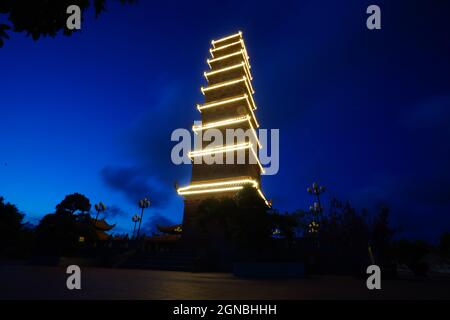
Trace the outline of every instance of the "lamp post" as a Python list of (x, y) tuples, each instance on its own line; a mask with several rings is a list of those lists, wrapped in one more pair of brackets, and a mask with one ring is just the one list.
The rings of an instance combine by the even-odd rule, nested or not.
[(312, 222), (309, 225), (310, 229), (309, 230), (310, 233), (318, 233), (319, 225), (317, 221), (316, 223), (316, 220), (319, 221), (319, 216), (320, 214), (323, 210), (319, 203), (315, 201), (313, 205), (309, 207), (309, 209), (312, 214), (314, 218)]
[(132, 236), (133, 239), (135, 235), (136, 225), (139, 220), (140, 222), (140, 218), (139, 214), (136, 214), (132, 216), (132, 221), (134, 222), (134, 226)]
[(320, 208), (323, 208), (321, 207), (320, 198), (320, 194), (324, 193), (325, 191), (325, 187), (323, 186), (319, 186), (315, 181), (310, 188), (309, 186), (307, 189), (307, 192), (311, 194), (317, 198), (317, 202)]
[(137, 233), (137, 237), (135, 238), (139, 238), (140, 230), (143, 216), (144, 212), (144, 209), (149, 207), (150, 206), (150, 202), (147, 198), (143, 198), (145, 199), (140, 200), (138, 204), (140, 209), (142, 209), (140, 218), (139, 220), (139, 224)]
[[(309, 228), (308, 232), (316, 236), (318, 236), (319, 230), (319, 225), (318, 221), (320, 216), (323, 211), (323, 208), (320, 201), (320, 195), (325, 192), (325, 187), (323, 186), (319, 186), (318, 183), (314, 182), (311, 186), (307, 188), (307, 192), (316, 197), (317, 202), (316, 200), (309, 208), (309, 209), (313, 216), (313, 219), (308, 226)], [(319, 247), (319, 242), (318, 245)]]
[(106, 210), (106, 206), (101, 202), (97, 203), (99, 204), (95, 204), (95, 209), (97, 212), (95, 220), (96, 222), (98, 219), (98, 217), (100, 212), (104, 212)]

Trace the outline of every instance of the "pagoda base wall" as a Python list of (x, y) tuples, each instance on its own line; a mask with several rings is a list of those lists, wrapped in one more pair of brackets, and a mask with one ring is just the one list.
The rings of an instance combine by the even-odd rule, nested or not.
[(193, 241), (196, 239), (202, 239), (202, 233), (198, 226), (197, 227), (195, 221), (198, 210), (200, 204), (203, 199), (199, 198), (192, 199), (184, 199), (183, 227), (182, 238), (183, 242), (188, 241)]
[(206, 233), (195, 222), (200, 203), (209, 196), (204, 196), (197, 198), (185, 199), (184, 204), (183, 229), (182, 235), (179, 244), (182, 249), (193, 251), (197, 259), (196, 261), (202, 269), (226, 272), (232, 272), (232, 250), (231, 245), (223, 236), (222, 230), (213, 230), (210, 225)]

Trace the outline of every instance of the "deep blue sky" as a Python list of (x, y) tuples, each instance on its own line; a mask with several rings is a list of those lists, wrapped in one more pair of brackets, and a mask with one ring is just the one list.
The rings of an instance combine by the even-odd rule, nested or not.
[[(190, 166), (176, 167), (170, 163), (170, 134), (174, 128), (189, 128), (200, 116), (194, 104), (203, 102), (199, 87), (206, 84), (202, 74), (207, 68), (209, 41), (242, 29), (251, 60), (258, 119), (262, 128), (280, 128), (280, 170), (277, 175), (263, 178), (263, 190), (281, 211), (308, 207), (311, 201), (305, 189), (313, 181), (318, 180), (328, 188), (327, 199), (334, 196), (372, 210), (379, 201), (389, 203), (392, 208), (392, 222), (404, 235), (436, 240), (441, 232), (450, 229), (450, 5), (444, 1), (310, 1), (275, 2), (247, 1), (157, 1), (141, 1), (133, 6), (108, 5), (109, 10), (95, 20), (92, 10), (85, 14), (81, 31), (70, 37), (43, 38), (36, 42), (20, 34), (13, 33), (0, 52), (0, 194), (20, 208), (33, 223), (48, 212), (68, 193), (79, 192), (88, 196), (92, 203), (102, 201), (111, 207), (109, 221), (118, 223), (117, 232), (131, 231), (131, 217), (137, 210), (135, 201), (147, 195), (154, 203), (145, 218), (164, 217), (174, 222), (181, 221), (183, 205), (172, 186), (175, 180), (182, 184), (189, 182)], [(369, 4), (379, 4), (382, 11), (382, 30), (370, 31), (365, 27), (366, 9)]]

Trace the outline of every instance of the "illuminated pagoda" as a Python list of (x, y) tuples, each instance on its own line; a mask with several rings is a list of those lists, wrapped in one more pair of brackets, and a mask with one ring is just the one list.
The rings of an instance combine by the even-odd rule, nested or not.
[[(210, 69), (204, 73), (207, 83), (207, 87), (200, 87), (204, 97), (204, 103), (196, 106), (201, 115), (201, 124), (192, 126), (195, 134), (203, 134), (209, 129), (216, 129), (221, 131), (224, 137), (222, 145), (208, 146), (210, 141), (202, 142), (201, 148), (188, 153), (192, 161), (192, 170), (191, 183), (187, 186), (178, 188), (178, 194), (184, 196), (184, 216), (183, 221), (184, 231), (189, 228), (192, 219), (200, 202), (206, 198), (211, 197), (233, 196), (247, 185), (255, 188), (268, 206), (269, 204), (260, 188), (261, 174), (265, 171), (259, 160), (258, 150), (262, 147), (258, 139), (256, 131), (259, 125), (255, 115), (256, 106), (253, 96), (252, 77), (250, 69), (249, 58), (241, 32), (211, 42), (212, 46), (209, 51), (211, 57), (206, 60)], [(232, 143), (226, 143), (226, 129), (241, 129), (246, 132), (244, 139), (234, 137)], [(219, 159), (218, 163), (205, 163), (207, 156)], [(242, 158), (245, 154), (245, 161), (238, 163), (238, 157)], [(234, 159), (234, 163), (230, 164), (225, 161), (230, 158)]]

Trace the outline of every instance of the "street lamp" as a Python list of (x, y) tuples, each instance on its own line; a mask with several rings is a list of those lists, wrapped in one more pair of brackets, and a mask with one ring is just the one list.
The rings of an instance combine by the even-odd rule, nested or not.
[(140, 218), (139, 223), (137, 234), (137, 238), (139, 238), (140, 230), (143, 216), (144, 212), (144, 209), (149, 207), (150, 205), (150, 201), (146, 198), (142, 199), (141, 199), (138, 204), (140, 209), (142, 209)]
[(308, 232), (313, 234), (318, 233), (319, 225), (319, 224), (314, 221), (310, 222), (308, 226), (309, 228)]
[(97, 203), (99, 204), (95, 204), (95, 209), (97, 212), (95, 220), (96, 222), (98, 219), (98, 217), (100, 212), (104, 212), (106, 210), (106, 206), (101, 202)]
[(311, 186), (307, 188), (307, 192), (316, 197), (317, 201), (314, 202), (309, 208), (310, 211), (313, 215), (313, 220), (309, 225), (309, 232), (317, 235), (319, 231), (319, 224), (315, 220), (319, 221), (319, 217), (322, 212), (323, 212), (323, 208), (320, 201), (320, 195), (325, 192), (325, 187), (323, 186), (319, 186), (318, 183), (314, 182)]
[(324, 186), (319, 186), (315, 181), (310, 188), (309, 186), (307, 189), (307, 192), (311, 194), (316, 196), (319, 204), (320, 206), (320, 194), (321, 194), (326, 191)]
[(140, 218), (139, 214), (136, 214), (132, 216), (132, 221), (134, 222), (134, 226), (132, 236), (133, 239), (135, 235), (136, 225), (139, 220), (140, 222)]

